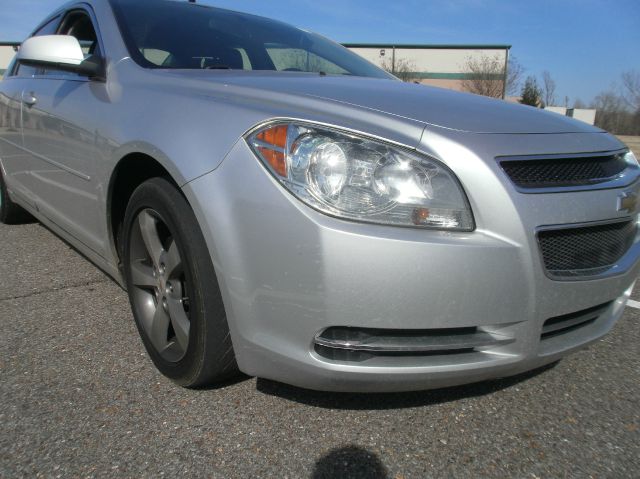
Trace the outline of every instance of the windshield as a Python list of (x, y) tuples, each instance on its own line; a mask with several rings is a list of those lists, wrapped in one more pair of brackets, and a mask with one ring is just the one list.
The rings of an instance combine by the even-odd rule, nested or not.
[(147, 68), (261, 70), (322, 73), (329, 75), (348, 75), (389, 79), (393, 77), (345, 48), (316, 34), (306, 32), (283, 23), (256, 16), (191, 3), (168, 0), (112, 0), (115, 14), (131, 57), (140, 65)]

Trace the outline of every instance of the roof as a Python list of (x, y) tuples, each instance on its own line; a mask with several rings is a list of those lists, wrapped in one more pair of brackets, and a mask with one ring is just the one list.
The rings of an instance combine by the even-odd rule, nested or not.
[[(408, 49), (458, 49), (481, 50), (507, 50), (511, 49), (512, 45), (507, 45), (461, 44), (394, 44), (390, 43), (386, 44), (370, 43), (343, 43), (342, 45), (348, 48), (370, 48), (383, 49), (387, 48)], [(0, 41), (0, 46), (19, 46), (22, 42), (4, 42)]]
[(399, 44), (388, 43), (386, 44), (378, 43), (343, 43), (343, 46), (350, 48), (370, 48), (383, 49), (387, 48), (408, 49), (458, 49), (481, 50), (507, 50), (511, 49), (511, 45), (481, 44)]

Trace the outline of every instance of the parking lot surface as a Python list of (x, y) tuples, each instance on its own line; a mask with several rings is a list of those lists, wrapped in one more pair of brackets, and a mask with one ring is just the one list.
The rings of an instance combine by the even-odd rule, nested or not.
[(610, 336), (550, 368), (519, 377), (444, 390), (397, 394), (365, 395), (311, 392), (260, 379), (244, 377), (216, 389), (183, 390), (160, 375), (149, 360), (135, 330), (125, 292), (80, 255), (38, 223), (0, 228), (0, 477), (150, 477), (184, 475), (188, 477), (367, 477), (411, 478), (416, 477), (638, 477), (640, 461), (640, 310), (629, 308)]

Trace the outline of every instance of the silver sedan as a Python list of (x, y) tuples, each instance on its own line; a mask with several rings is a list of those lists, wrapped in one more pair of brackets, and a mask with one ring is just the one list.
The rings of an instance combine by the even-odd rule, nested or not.
[(193, 387), (223, 380), (239, 372), (315, 389), (349, 391), (398, 391), (441, 387), (516, 374), (554, 361), (606, 334), (621, 315), (638, 272), (638, 162), (625, 146), (604, 131), (556, 114), (490, 99), (401, 82), (332, 41), (272, 20), (185, 2), (158, 0), (91, 0), (69, 3), (47, 17), (21, 47), (0, 86), (1, 221), (19, 222), (28, 212), (69, 242), (128, 290), (134, 318), (147, 351), (160, 372), (182, 385)]

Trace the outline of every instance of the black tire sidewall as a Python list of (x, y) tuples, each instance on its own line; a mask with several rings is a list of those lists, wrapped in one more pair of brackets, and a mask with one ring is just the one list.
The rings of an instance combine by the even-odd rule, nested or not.
[(33, 221), (33, 219), (29, 213), (11, 200), (1, 167), (0, 168), (0, 195), (2, 199), (2, 202), (0, 206), (0, 222), (6, 224), (18, 224)]
[[(167, 361), (155, 350), (141, 324), (135, 303), (131, 294), (129, 296), (134, 317), (139, 333), (148, 352), (155, 365), (162, 373), (180, 384), (190, 386), (201, 381), (202, 372), (208, 358), (210, 338), (206, 314), (211, 302), (220, 298), (210, 298), (203, 286), (218, 288), (209, 254), (194, 214), (184, 197), (170, 182), (161, 178), (155, 178), (142, 184), (134, 191), (125, 215), (124, 228), (123, 262), (127, 287), (132, 288), (130, 261), (130, 240), (134, 222), (141, 211), (150, 208), (159, 214), (176, 242), (183, 264), (186, 281), (190, 288), (190, 324), (189, 343), (185, 356), (177, 362)], [(213, 274), (214, 284), (208, 284), (207, 279)]]
[(1, 199), (0, 212), (0, 222), (6, 223), (8, 219), (9, 213), (9, 209), (11, 205), (8, 193), (2, 172), (2, 170), (0, 167), (0, 195)]

